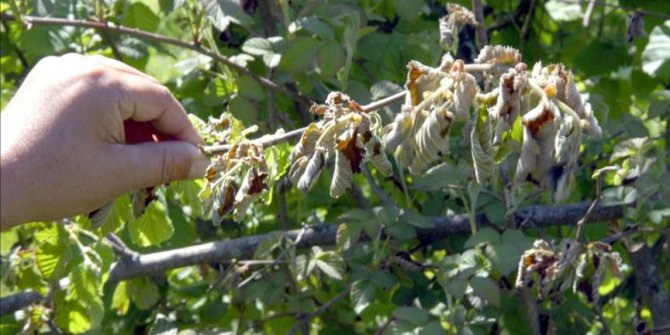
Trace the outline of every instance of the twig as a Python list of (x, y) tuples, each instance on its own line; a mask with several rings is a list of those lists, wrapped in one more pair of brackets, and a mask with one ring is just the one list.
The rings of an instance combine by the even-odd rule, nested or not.
[(523, 51), (526, 39), (527, 39), (530, 26), (533, 20), (536, 2), (536, 0), (531, 0), (529, 9), (525, 18), (520, 34), (520, 50)]
[(302, 317), (285, 335), (292, 335), (297, 333), (302, 326), (308, 325), (311, 320), (312, 319), (322, 314), (335, 304), (347, 296), (348, 296), (351, 286), (348, 286), (347, 288), (328, 301), (322, 305), (315, 311)]
[(670, 14), (661, 13), (652, 11), (639, 10), (635, 8), (626, 6), (622, 6), (600, 1), (588, 0), (556, 0), (556, 1), (565, 3), (582, 4), (588, 1), (600, 6), (614, 8), (634, 12), (639, 12), (645, 14), (643, 15), (648, 15), (655, 16), (663, 18), (670, 18)]
[(584, 28), (588, 28), (590, 25), (590, 21), (595, 5), (595, 0), (589, 0), (589, 2), (583, 18), (582, 24)]
[(483, 7), (480, 0), (472, 0), (472, 10), (478, 23), (476, 30), (476, 35), (480, 49), (485, 47), (488, 43), (487, 33), (483, 11)]
[(108, 242), (112, 249), (119, 257), (124, 258), (134, 258), (139, 256), (139, 253), (129, 248), (115, 233), (110, 233), (105, 236), (105, 240)]
[(610, 167), (608, 168), (604, 168), (600, 170), (597, 176), (596, 183), (596, 197), (591, 204), (589, 208), (582, 219), (577, 222), (577, 227), (576, 238), (575, 238), (578, 242), (582, 242), (583, 234), (583, 229), (584, 223), (588, 220), (594, 209), (598, 204), (602, 197), (602, 179), (604, 174), (608, 171), (615, 170), (615, 167)]
[(382, 189), (377, 184), (372, 175), (367, 165), (363, 165), (362, 168), (363, 173), (365, 176), (371, 189), (380, 199), (382, 203), (386, 206), (395, 206), (394, 202), (386, 192)]
[[(237, 64), (225, 56), (219, 54), (212, 50), (200, 45), (166, 36), (137, 29), (116, 25), (110, 22), (99, 22), (83, 20), (77, 20), (58, 18), (48, 18), (29, 16), (20, 16), (23, 23), (29, 26), (33, 25), (46, 26), (69, 26), (91, 28), (121, 34), (125, 34), (148, 40), (160, 42), (192, 50), (201, 54), (208, 56), (217, 61), (227, 66), (238, 73), (249, 76), (263, 86), (286, 95), (294, 100), (304, 106), (310, 106), (312, 103), (310, 99), (296, 92), (292, 91)], [(12, 21), (16, 20), (16, 16), (2, 12), (0, 19), (4, 21)]]

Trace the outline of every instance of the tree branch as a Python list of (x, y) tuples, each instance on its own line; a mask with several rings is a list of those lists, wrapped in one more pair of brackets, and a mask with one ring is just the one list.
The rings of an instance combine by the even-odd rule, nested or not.
[[(274, 232), (222, 241), (213, 242), (141, 255), (133, 258), (122, 258), (113, 263), (110, 269), (108, 281), (113, 283), (138, 277), (157, 274), (169, 269), (211, 262), (218, 262), (252, 256), (258, 245), (264, 241), (276, 239), (278, 234), (295, 241), (297, 248), (304, 249), (314, 246), (327, 246), (336, 244), (337, 224), (324, 224), (300, 229)], [(537, 205), (521, 208), (514, 213), (514, 227), (518, 229), (523, 222), (531, 222), (534, 228), (564, 225), (575, 225), (584, 215), (590, 207), (590, 202), (558, 206)], [(424, 244), (433, 243), (449, 237), (467, 235), (471, 234), (471, 228), (467, 213), (446, 217), (433, 217), (433, 228), (416, 230), (418, 239)], [(0, 299), (0, 315), (4, 315), (24, 308), (42, 299), (40, 294), (30, 291), (19, 293)], [(596, 206), (589, 217), (587, 223), (612, 220), (622, 218), (624, 214), (624, 205), (610, 207)], [(495, 226), (480, 212), (476, 217), (478, 227)], [(666, 293), (663, 304), (655, 304), (652, 312), (659, 306), (667, 306), (669, 300)], [(362, 236), (361, 241), (369, 240), (367, 236)], [(653, 295), (647, 298), (660, 300)], [(634, 264), (636, 254), (632, 254)], [(660, 327), (664, 324), (657, 322)]]
[[(643, 301), (648, 307), (651, 313), (655, 328), (664, 328), (670, 325), (670, 296), (664, 288), (663, 281), (659, 273), (654, 254), (645, 242), (640, 242), (628, 247), (627, 247), (636, 278), (637, 291), (640, 294)], [(666, 329), (654, 334), (670, 334), (670, 329)]]
[[(188, 49), (210, 57), (215, 60), (227, 66), (231, 69), (241, 74), (249, 76), (265, 87), (283, 94), (289, 97), (304, 106), (310, 106), (313, 102), (308, 98), (255, 73), (239, 65), (232, 61), (227, 57), (219, 54), (212, 50), (197, 44), (192, 43), (166, 36), (137, 29), (121, 26), (108, 22), (99, 22), (83, 20), (77, 20), (58, 18), (48, 18), (29, 16), (24, 16), (21, 16), (21, 21), (29, 27), (33, 25), (38, 26), (69, 26), (98, 29), (104, 32), (111, 32), (119, 34), (124, 34), (148, 40), (155, 41)], [(14, 21), (17, 19), (14, 15), (3, 13), (0, 16), (1, 21)]]
[[(228, 240), (201, 244), (187, 247), (146, 254), (135, 258), (117, 260), (111, 267), (109, 275), (109, 281), (114, 282), (155, 274), (169, 269), (209, 262), (228, 260), (232, 258), (238, 258), (248, 257), (253, 254), (259, 243), (276, 238), (278, 233), (290, 239), (295, 240), (303, 229), (274, 232)], [(518, 228), (522, 222), (531, 222), (533, 227), (545, 227), (561, 225), (574, 225), (586, 212), (590, 204), (586, 203), (558, 206), (550, 206), (538, 205), (521, 208), (514, 213), (515, 227)], [(456, 235), (470, 235), (470, 223), (466, 213), (449, 217), (436, 217), (432, 219), (434, 226), (428, 229), (417, 229), (417, 237), (424, 243), (432, 243)], [(306, 228), (302, 237), (296, 244), (297, 248), (305, 249), (317, 245), (321, 246), (334, 245), (336, 240), (337, 224), (324, 224)], [(597, 206), (593, 210), (587, 222), (595, 222), (615, 219), (623, 217), (624, 206), (605, 207)], [(494, 225), (486, 218), (484, 214), (477, 214), (477, 227), (482, 227)]]

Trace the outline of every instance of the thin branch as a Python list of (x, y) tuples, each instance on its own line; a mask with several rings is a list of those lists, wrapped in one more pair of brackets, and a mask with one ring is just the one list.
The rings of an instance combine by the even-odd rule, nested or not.
[(623, 10), (633, 12), (637, 12), (642, 13), (645, 15), (655, 16), (663, 18), (670, 18), (670, 14), (663, 13), (652, 11), (639, 10), (635, 8), (626, 6), (622, 6), (609, 3), (601, 1), (583, 0), (556, 0), (556, 1), (565, 3), (582, 4), (589, 2), (592, 2), (597, 5), (604, 7), (609, 7)]
[(478, 23), (476, 30), (476, 35), (480, 49), (485, 47), (488, 43), (487, 33), (481, 0), (472, 0), (472, 10)]
[[(21, 16), (22, 22), (29, 27), (33, 25), (40, 26), (70, 26), (86, 28), (91, 28), (119, 34), (124, 34), (144, 39), (172, 45), (192, 50), (201, 54), (208, 56), (217, 61), (227, 66), (240, 74), (247, 75), (265, 87), (283, 94), (304, 106), (310, 106), (313, 102), (308, 98), (255, 73), (232, 61), (227, 57), (219, 54), (212, 50), (200, 45), (166, 36), (137, 29), (122, 26), (109, 22), (99, 22), (83, 20), (78, 20), (58, 18), (48, 18), (29, 16)], [(16, 16), (2, 12), (0, 16), (1, 21), (12, 21), (16, 20)]]
[(584, 28), (588, 28), (590, 25), (590, 21), (595, 5), (595, 0), (589, 0), (589, 2), (583, 18), (582, 24)]
[(302, 328), (308, 325), (312, 319), (322, 314), (335, 304), (347, 296), (351, 290), (351, 286), (348, 286), (347, 288), (325, 303), (312, 313), (306, 315), (299, 320), (285, 335), (291, 335), (295, 334)]
[(382, 203), (386, 206), (395, 206), (395, 204), (389, 195), (377, 184), (372, 175), (367, 165), (363, 165), (362, 168), (363, 174), (364, 174), (373, 193), (375, 193), (380, 199)]

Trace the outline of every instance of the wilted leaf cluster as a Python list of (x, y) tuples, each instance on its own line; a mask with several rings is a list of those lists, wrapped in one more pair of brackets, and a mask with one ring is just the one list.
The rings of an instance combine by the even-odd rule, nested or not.
[(433, 68), (415, 61), (409, 62), (406, 84), (407, 94), (405, 103), (393, 122), (385, 127), (384, 142), (401, 167), (407, 167), (412, 174), (417, 175), (433, 165), (449, 152), (449, 133), (455, 122), (464, 122), (463, 130), (470, 145), (476, 178), (479, 183), (488, 183), (493, 175), (495, 164), (501, 162), (514, 150), (520, 151), (515, 178), (517, 184), (531, 182), (543, 187), (551, 187), (556, 201), (564, 200), (570, 192), (581, 140), (581, 128), (594, 135), (599, 135), (601, 130), (589, 104), (584, 102), (576, 87), (573, 74), (561, 64), (554, 64), (544, 67), (539, 63), (529, 72), (517, 49), (503, 46), (488, 46), (482, 49), (474, 64), (466, 65), (460, 60), (455, 60), (447, 53), (438, 67)]
[(335, 162), (335, 168), (330, 187), (330, 196), (339, 198), (351, 185), (353, 174), (360, 173), (363, 162), (371, 162), (383, 175), (390, 175), (392, 171), (391, 165), (384, 153), (384, 145), (377, 135), (370, 116), (354, 101), (344, 94), (339, 92), (330, 92), (324, 104), (314, 104), (309, 111), (323, 118), (319, 121), (312, 123), (307, 127), (298, 143), (291, 152), (289, 178), (302, 192), (310, 189), (326, 165), (333, 158)]
[[(252, 202), (258, 198), (264, 190), (268, 188), (267, 182), (268, 172), (264, 151), (262, 146), (253, 143), (242, 136), (227, 152), (213, 157), (205, 175), (206, 184), (200, 195), (205, 199), (205, 208), (211, 208), (213, 222), (219, 224), (227, 213), (232, 211), (234, 220), (239, 221), (243, 218)], [(219, 119), (211, 118), (206, 127), (219, 143), (227, 143), (235, 130), (233, 126), (234, 121), (230, 115), (224, 114)]]
[(563, 239), (558, 247), (554, 247), (544, 240), (536, 240), (531, 249), (526, 250), (519, 260), (516, 287), (530, 287), (537, 290), (537, 295), (541, 298), (547, 298), (551, 294), (563, 292), (571, 288), (575, 292), (584, 292), (590, 301), (597, 302), (599, 298), (599, 288), (604, 278), (605, 274), (609, 272), (612, 276), (619, 276), (621, 272), (621, 259), (619, 254), (611, 249), (611, 245), (601, 242), (593, 242), (585, 245), (569, 239)]

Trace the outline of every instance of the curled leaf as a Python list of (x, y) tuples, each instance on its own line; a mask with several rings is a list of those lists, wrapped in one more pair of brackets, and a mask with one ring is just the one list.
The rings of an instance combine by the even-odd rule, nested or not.
[(442, 44), (450, 48), (455, 45), (458, 38), (458, 34), (464, 25), (477, 26), (478, 23), (473, 13), (466, 8), (457, 4), (449, 3), (447, 5), (447, 10), (449, 14), (441, 18), (439, 22), (439, 26), (440, 40)]
[(260, 196), (263, 191), (268, 187), (264, 180), (269, 176), (266, 172), (259, 172), (254, 168), (250, 168), (244, 178), (242, 184), (235, 197), (235, 200), (233, 217), (235, 221), (241, 221), (245, 214), (248, 208), (254, 200)]
[(288, 158), (292, 165), (299, 157), (306, 156), (310, 156), (313, 154), (316, 143), (320, 136), (322, 132), (318, 125), (315, 123), (311, 123), (305, 130), (302, 135), (300, 141), (296, 145)]
[(502, 133), (511, 128), (518, 116), (523, 115), (525, 111), (522, 111), (522, 94), (527, 85), (527, 79), (524, 72), (520, 72), (515, 69), (511, 69), (501, 76), (496, 104), (493, 108), (491, 115), (497, 122), (495, 137), (495, 142), (499, 144), (502, 140)]
[(383, 137), (383, 141), (385, 145), (389, 150), (393, 151), (409, 136), (412, 126), (412, 120), (411, 107), (408, 105), (403, 105), (403, 109), (409, 108), (410, 112), (404, 111), (401, 112), (395, 116), (395, 120), (390, 124), (385, 127), (385, 133)]
[(310, 156), (300, 156), (291, 166), (289, 172), (289, 179), (293, 185), (297, 184), (301, 177), (305, 171), (310, 160)]
[(493, 173), (494, 165), (492, 145), (492, 138), (491, 121), (485, 106), (480, 106), (479, 111), (476, 116), (476, 120), (470, 134), (471, 146), (471, 152), (475, 169), (475, 174), (477, 182), (481, 184), (485, 184), (489, 182)]
[(502, 64), (509, 64), (513, 65), (521, 62), (522, 58), (521, 53), (516, 49), (508, 46), (494, 45), (496, 46), (488, 45), (481, 49), (479, 55), (475, 58), (474, 62), (477, 63)]
[(422, 102), (425, 94), (436, 90), (439, 88), (441, 79), (447, 74), (440, 69), (436, 69), (420, 63), (416, 61), (410, 61), (407, 66), (408, 70), (407, 80), (406, 81), (405, 86), (407, 90), (407, 97), (405, 103), (411, 106), (415, 106)]
[(416, 154), (412, 160), (410, 167), (410, 172), (414, 174), (420, 173), (427, 168), (439, 158), (441, 154), (446, 154), (449, 150), (449, 132), (454, 116), (451, 112), (447, 110), (447, 105), (450, 103), (446, 103), (441, 106), (432, 110), (415, 135), (415, 139), (417, 150)]
[(522, 117), (522, 123), (524, 128), (522, 148), (516, 172), (515, 181), (519, 183), (530, 181), (539, 185), (546, 185), (546, 180), (547, 174), (553, 163), (555, 146), (555, 142), (558, 126), (561, 120), (560, 112), (554, 103), (548, 100), (544, 100), (534, 109)]
[(392, 173), (392, 167), (390, 162), (384, 152), (384, 146), (382, 142), (376, 135), (372, 135), (369, 140), (365, 144), (365, 151), (366, 159), (371, 162), (374, 167), (384, 176), (390, 176)]
[(224, 216), (233, 209), (233, 206), (235, 202), (235, 189), (232, 185), (228, 184), (218, 190), (215, 196), (214, 204), (212, 210), (212, 223), (216, 225), (221, 224)]
[(555, 152), (554, 163), (550, 170), (550, 175), (552, 184), (553, 196), (555, 202), (560, 202), (566, 199), (571, 192), (574, 181), (574, 170), (575, 170), (579, 153), (579, 145), (581, 141), (581, 130), (573, 123), (572, 118), (568, 116), (562, 122), (557, 134), (555, 144)]
[(322, 148), (316, 148), (315, 152), (310, 159), (306, 167), (304, 172), (300, 178), (298, 182), (298, 189), (304, 192), (308, 191), (312, 186), (314, 182), (318, 177), (323, 169), (325, 165), (325, 150)]
[(353, 173), (351, 167), (351, 163), (342, 152), (338, 151), (337, 150), (335, 158), (335, 168), (332, 181), (330, 187), (330, 196), (336, 198), (342, 195), (351, 185)]

